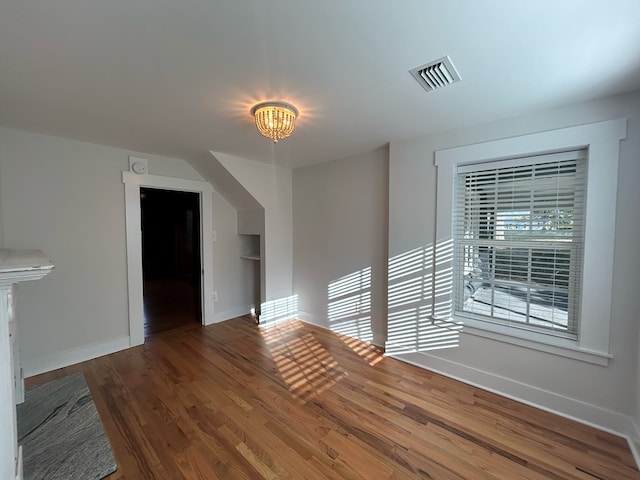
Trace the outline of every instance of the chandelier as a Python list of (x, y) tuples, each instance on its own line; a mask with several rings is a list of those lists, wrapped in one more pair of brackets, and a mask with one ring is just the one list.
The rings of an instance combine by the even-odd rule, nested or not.
[(298, 115), (298, 110), (293, 106), (287, 103), (281, 102), (263, 102), (252, 107), (251, 114), (254, 115), (256, 126), (260, 134), (271, 139), (276, 143), (281, 139), (289, 137), (294, 129), (296, 119)]

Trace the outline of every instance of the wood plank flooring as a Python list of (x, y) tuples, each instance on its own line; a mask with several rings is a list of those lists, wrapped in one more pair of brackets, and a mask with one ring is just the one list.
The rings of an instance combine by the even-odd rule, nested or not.
[(248, 317), (205, 327), (194, 325), (148, 338), (145, 345), (28, 379), (28, 386), (79, 371), (84, 373), (120, 467), (109, 480), (168, 479), (447, 479), (579, 479), (640, 480), (640, 475), (624, 439), (380, 355), (380, 351), (367, 344), (292, 320), (272, 329), (261, 329)]
[(193, 323), (201, 324), (200, 299), (200, 289), (188, 279), (167, 278), (169, 279), (144, 280), (144, 333), (145, 337)]

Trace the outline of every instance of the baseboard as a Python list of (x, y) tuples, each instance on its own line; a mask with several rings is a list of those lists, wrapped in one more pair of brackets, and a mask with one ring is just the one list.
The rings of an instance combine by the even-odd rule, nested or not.
[(22, 366), (25, 377), (29, 377), (79, 363), (129, 348), (130, 348), (130, 337), (126, 336), (73, 349), (58, 352), (30, 359), (22, 359)]
[(273, 299), (262, 302), (260, 306), (260, 326), (264, 328), (269, 328), (297, 317), (298, 315), (298, 295), (296, 294)]
[[(626, 438), (638, 467), (640, 468), (640, 425), (629, 416), (538, 388), (441, 358), (416, 353), (391, 357), (419, 367), (492, 392), (523, 403)], [(298, 317), (302, 321), (327, 330), (331, 330), (326, 323), (326, 318), (309, 313), (300, 311)], [(384, 342), (378, 345), (374, 331), (374, 345), (383, 346)]]
[[(422, 353), (404, 354), (391, 357), (466, 383), (550, 412), (627, 438), (637, 463), (640, 465), (640, 430), (635, 422), (629, 416), (523, 383), (441, 358)], [(300, 311), (298, 317), (302, 321), (327, 330), (331, 330), (326, 323), (326, 318), (306, 312)], [(376, 336), (374, 331), (374, 344), (380, 346), (376, 341)], [(632, 423), (634, 431), (629, 431)]]
[[(308, 312), (298, 311), (297, 318), (301, 321), (329, 331), (333, 331), (326, 323), (327, 319), (326, 316), (318, 315), (313, 314)], [(371, 343), (377, 347), (384, 348), (386, 340), (386, 335), (380, 334), (372, 331), (373, 338)]]
[(373, 332), (373, 337), (372, 344), (376, 346), (381, 348), (384, 349), (386, 342), (387, 338), (387, 334), (382, 334), (375, 332)]
[(413, 353), (392, 357), (428, 370), (526, 404), (626, 438), (631, 442), (629, 428), (629, 424), (632, 420), (629, 416), (572, 398), (560, 395), (556, 393), (525, 384), (448, 360), (422, 353)]
[[(26, 359), (22, 358), (22, 366), (25, 378), (54, 370), (116, 352), (125, 349), (130, 348), (130, 337), (126, 336), (73, 349), (63, 351), (30, 359)], [(248, 314), (251, 307), (242, 307), (228, 310), (214, 314), (212, 323), (216, 323), (231, 319)]]
[(308, 312), (298, 311), (297, 319), (301, 321), (326, 330), (330, 330), (326, 323), (326, 316), (315, 315)]
[(635, 419), (631, 418), (629, 424), (627, 435), (627, 439), (631, 450), (637, 465), (640, 470), (640, 426)]
[(249, 314), (251, 310), (252, 306), (250, 307), (238, 307), (218, 312), (214, 312), (211, 322), (205, 323), (205, 325), (208, 325), (221, 322), (235, 318)]

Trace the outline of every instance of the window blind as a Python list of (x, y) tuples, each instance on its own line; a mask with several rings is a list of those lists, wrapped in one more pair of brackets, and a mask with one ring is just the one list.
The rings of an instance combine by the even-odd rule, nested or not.
[(479, 319), (571, 338), (577, 338), (583, 257), (587, 159), (586, 149), (485, 163), (461, 165), (457, 169), (454, 220), (454, 269), (455, 281), (454, 306), (457, 314), (466, 315)]

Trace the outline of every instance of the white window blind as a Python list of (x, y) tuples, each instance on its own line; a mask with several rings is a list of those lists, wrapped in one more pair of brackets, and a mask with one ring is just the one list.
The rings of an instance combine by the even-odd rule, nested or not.
[(586, 188), (586, 150), (559, 153), (476, 164), (457, 166), (453, 232), (455, 249), (454, 258), (454, 307), (457, 314), (482, 320), (574, 339), (578, 337), (583, 256)]

